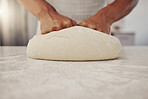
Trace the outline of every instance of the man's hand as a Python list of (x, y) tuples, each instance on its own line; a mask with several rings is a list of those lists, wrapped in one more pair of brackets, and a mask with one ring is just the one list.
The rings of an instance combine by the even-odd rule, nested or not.
[(56, 12), (52, 13), (50, 13), (52, 12), (48, 13), (44, 16), (41, 18), (40, 17), (41, 27), (41, 33), (44, 34), (54, 31), (56, 31), (66, 28), (71, 27), (77, 25), (76, 21), (73, 20), (65, 16), (61, 15)]
[(137, 5), (138, 1), (139, 0), (115, 0), (115, 1), (104, 8), (98, 11), (94, 16), (90, 17), (83, 21), (78, 25), (83, 26), (90, 28), (100, 31), (101, 31), (108, 34), (110, 33), (110, 28), (111, 24), (119, 20), (131, 12), (133, 8)]
[(39, 20), (41, 23), (41, 30), (42, 34), (44, 34), (48, 33), (52, 31), (61, 30), (59, 29), (67, 28), (78, 24), (73, 20), (65, 16), (58, 14), (58, 13), (54, 7), (47, 2), (45, 1), (47, 0), (18, 0), (19, 3), (23, 5), (26, 9), (33, 13)]
[(78, 24), (81, 26), (87, 27), (92, 29), (100, 31), (105, 33), (108, 34), (110, 33), (110, 26), (111, 24), (109, 20), (105, 15), (104, 12), (99, 12), (101, 13), (97, 13), (97, 14), (86, 19), (80, 23)]

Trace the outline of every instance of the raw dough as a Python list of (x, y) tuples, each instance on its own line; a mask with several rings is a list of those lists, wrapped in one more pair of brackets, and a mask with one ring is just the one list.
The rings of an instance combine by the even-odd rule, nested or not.
[(54, 31), (50, 33), (43, 35), (35, 35), (29, 42), (27, 48), (27, 55), (32, 58), (40, 59), (55, 60), (96, 60), (100, 60), (113, 59), (119, 57), (122, 48), (119, 40), (113, 36), (105, 34), (106, 33), (99, 32), (95, 30), (79, 26), (75, 26), (70, 28), (69, 28), (58, 31)]

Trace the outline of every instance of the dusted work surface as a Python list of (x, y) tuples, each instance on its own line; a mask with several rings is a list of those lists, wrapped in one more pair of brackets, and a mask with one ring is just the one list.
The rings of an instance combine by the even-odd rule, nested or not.
[(106, 61), (96, 61), (76, 62), (54, 61), (36, 60), (28, 58), (25, 53), (27, 47), (0, 47), (0, 99), (148, 99), (148, 47), (123, 47), (123, 51), (121, 56), (119, 59)]

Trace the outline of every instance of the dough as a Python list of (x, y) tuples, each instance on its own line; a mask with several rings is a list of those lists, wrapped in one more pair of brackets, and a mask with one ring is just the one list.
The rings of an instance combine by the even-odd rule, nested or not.
[(43, 35), (35, 35), (29, 42), (27, 48), (27, 55), (32, 58), (38, 59), (55, 60), (71, 60), (75, 61), (90, 60), (100, 60), (113, 59), (119, 57), (122, 48), (119, 40), (115, 37), (98, 31), (91, 29), (79, 26), (75, 26), (70, 28), (69, 28), (58, 31), (54, 31), (50, 33)]

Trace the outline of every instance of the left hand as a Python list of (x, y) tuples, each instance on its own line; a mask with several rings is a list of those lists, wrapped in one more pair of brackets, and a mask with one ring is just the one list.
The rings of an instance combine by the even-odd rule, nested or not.
[(103, 32), (107, 34), (110, 34), (110, 28), (111, 24), (109, 20), (105, 14), (105, 12), (101, 12), (97, 13), (97, 14), (86, 19), (80, 23), (79, 22), (79, 26), (82, 26), (90, 28), (96, 30)]

